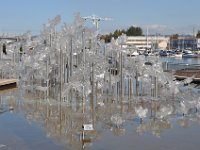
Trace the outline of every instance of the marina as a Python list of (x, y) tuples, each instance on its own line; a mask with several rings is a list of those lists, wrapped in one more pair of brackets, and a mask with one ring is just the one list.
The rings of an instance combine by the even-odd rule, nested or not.
[[(123, 34), (109, 43), (100, 40), (97, 35), (99, 34), (98, 21), (103, 20), (112, 20), (109, 18), (101, 18), (94, 15), (86, 17), (81, 17), (79, 13), (75, 15), (73, 24), (65, 24), (60, 31), (55, 30), (61, 20), (60, 15), (48, 20), (40, 34), (33, 38), (29, 32), (18, 38), (16, 42), (12, 43), (7, 46), (7, 51), (1, 52), (0, 67), (0, 149), (11, 150), (15, 149), (26, 150), (53, 150), (57, 149), (62, 150), (74, 150), (89, 149), (100, 150), (104, 149), (108, 150), (135, 149), (151, 150), (158, 149), (169, 149), (194, 150), (200, 146), (199, 140), (200, 120), (200, 94), (199, 83), (193, 83), (193, 80), (199, 80), (199, 58), (194, 58), (174, 57), (168, 55), (162, 56), (153, 54), (149, 55), (138, 53), (135, 48), (124, 47), (127, 37)], [(84, 27), (89, 18), (95, 25), (95, 29)], [(175, 79), (179, 77), (184, 79), (180, 81)]]

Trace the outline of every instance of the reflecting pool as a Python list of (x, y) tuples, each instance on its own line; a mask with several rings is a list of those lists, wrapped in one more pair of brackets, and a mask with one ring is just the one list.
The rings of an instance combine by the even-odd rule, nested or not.
[[(127, 101), (118, 100), (113, 100), (109, 97), (104, 98), (102, 102), (96, 103), (89, 102), (84, 106), (78, 103), (78, 98), (76, 99), (77, 103), (72, 105), (71, 105), (66, 101), (59, 102), (51, 99), (37, 99), (31, 94), (27, 92), (25, 97), (20, 97), (22, 96), (19, 89), (14, 89), (10, 91), (5, 91), (1, 93), (0, 102), (1, 106), (0, 121), (0, 149), (5, 150), (13, 150), (17, 149), (24, 150), (36, 150), (54, 149), (64, 150), (68, 149), (72, 150), (83, 149), (91, 149), (100, 150), (104, 149), (108, 150), (119, 149), (117, 150), (126, 149), (146, 149), (150, 150), (159, 149), (168, 149), (195, 150), (200, 145), (199, 141), (200, 133), (200, 114), (199, 110), (200, 104), (200, 100), (196, 101), (188, 97), (188, 101), (184, 101), (175, 99), (161, 100), (153, 100), (139, 99), (135, 96)], [(91, 125), (92, 129), (83, 128), (84, 125)]]

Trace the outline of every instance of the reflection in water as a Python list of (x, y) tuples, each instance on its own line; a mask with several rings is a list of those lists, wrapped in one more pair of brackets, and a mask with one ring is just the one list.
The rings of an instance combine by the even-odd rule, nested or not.
[(192, 64), (199, 64), (200, 59), (196, 58), (184, 58), (170, 57), (161, 57), (160, 60), (164, 62), (168, 61), (167, 62), (175, 63), (179, 63)]
[[(176, 99), (158, 100), (151, 100), (139, 99), (134, 96), (131, 100), (130, 97), (127, 101), (113, 100), (108, 96), (104, 96), (103, 100), (97, 100), (92, 102), (90, 98), (84, 105), (83, 101), (74, 93), (73, 101), (76, 103), (71, 103), (68, 101), (56, 101), (52, 99), (40, 99), (36, 96), (38, 93), (30, 93), (28, 90), (21, 92), (19, 87), (19, 91), (11, 92), (5, 94), (3, 93), (0, 98), (1, 109), (6, 108), (14, 108), (7, 111), (12, 111), (17, 114), (24, 113), (28, 122), (32, 123), (33, 121), (41, 124), (45, 131), (47, 137), (58, 141), (62, 144), (71, 149), (85, 149), (88, 147), (92, 147), (92, 143), (101, 139), (101, 135), (108, 130), (111, 130), (113, 136), (126, 136), (127, 124), (132, 123), (137, 126), (134, 130), (140, 135), (147, 133), (150, 133), (159, 138), (163, 132), (169, 131), (173, 128), (171, 123), (175, 119), (177, 123), (180, 127), (186, 128), (190, 126), (190, 121), (200, 122), (199, 111), (200, 102), (199, 95), (190, 99), (189, 95), (187, 101), (181, 99), (182, 95), (177, 95)], [(92, 129), (84, 130), (83, 125), (89, 125)], [(184, 98), (187, 93), (193, 94), (192, 90), (184, 92)], [(24, 94), (22, 98), (22, 93)]]

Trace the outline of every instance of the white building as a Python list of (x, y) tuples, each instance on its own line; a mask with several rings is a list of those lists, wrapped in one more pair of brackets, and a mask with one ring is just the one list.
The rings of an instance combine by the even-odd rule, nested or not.
[(154, 49), (152, 48), (161, 49), (166, 49), (168, 45), (169, 41), (169, 37), (161, 36), (147, 36), (149, 37), (143, 36), (128, 36), (127, 38), (126, 45), (129, 46), (133, 46), (133, 45), (137, 47), (139, 49)]

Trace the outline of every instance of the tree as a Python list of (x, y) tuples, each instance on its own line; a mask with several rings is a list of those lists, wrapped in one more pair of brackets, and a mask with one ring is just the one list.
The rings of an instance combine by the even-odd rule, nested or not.
[(118, 29), (113, 32), (115, 33), (112, 33), (104, 35), (101, 36), (100, 39), (104, 39), (105, 41), (105, 43), (109, 43), (111, 40), (113, 36), (115, 39), (116, 39), (124, 33), (125, 34), (128, 36), (142, 36), (143, 32), (141, 28), (140, 27), (136, 27), (130, 26), (132, 27), (128, 28), (128, 30), (121, 29), (123, 30)]
[(196, 38), (200, 38), (200, 31), (199, 29), (196, 35)]
[(126, 33), (126, 31), (124, 30), (115, 30), (114, 34), (113, 35), (114, 38), (116, 39), (124, 33)]
[(106, 43), (112, 42), (111, 41), (111, 39), (113, 35), (112, 34), (112, 33), (104, 35), (103, 34), (100, 38), (102, 41), (102, 38), (105, 42)]
[(178, 34), (174, 34), (170, 36), (170, 40), (178, 40), (179, 35)]
[(126, 32), (126, 35), (129, 36), (142, 36), (143, 33), (141, 32), (143, 32), (141, 28), (140, 27), (136, 27), (132, 26), (128, 28)]
[(5, 42), (4, 44), (3, 42), (3, 52), (6, 56), (7, 55), (6, 46)]

